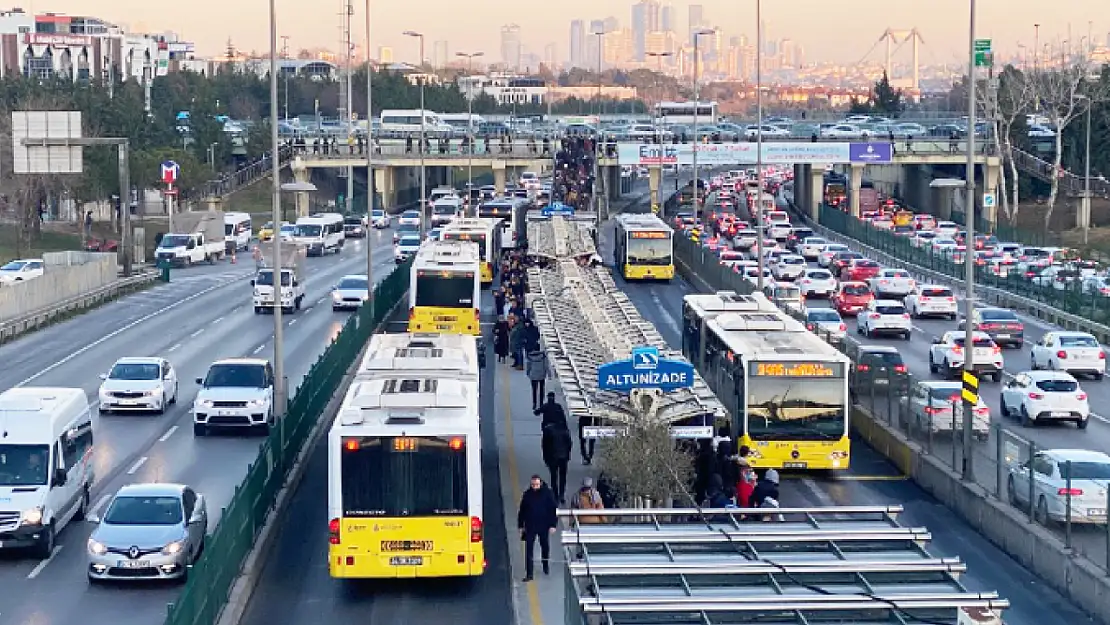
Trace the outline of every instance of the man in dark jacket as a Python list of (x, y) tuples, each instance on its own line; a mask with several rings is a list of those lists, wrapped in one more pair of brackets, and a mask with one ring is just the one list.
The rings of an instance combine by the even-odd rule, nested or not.
[(757, 483), (750, 499), (750, 505), (753, 507), (761, 507), (766, 499), (772, 499), (777, 502), (780, 498), (779, 485), (779, 473), (774, 469), (768, 469), (762, 478)]
[(568, 425), (565, 410), (561, 405), (557, 403), (555, 393), (548, 391), (546, 398), (546, 402), (533, 411), (535, 415), (542, 415), (541, 424), (541, 429), (546, 430), (551, 424), (562, 424), (564, 428)]
[(579, 447), (583, 465), (591, 465), (595, 449), (596, 439), (585, 437), (585, 429), (594, 426), (594, 419), (588, 415), (583, 415), (578, 418)]
[(565, 504), (565, 494), (568, 464), (573, 447), (573, 440), (565, 420), (561, 422), (554, 422), (543, 428), (542, 441), (542, 453), (544, 462), (550, 471), (551, 481), (551, 488), (555, 494), (560, 504)]
[(549, 573), (550, 544), (549, 535), (554, 533), (557, 526), (556, 510), (557, 506), (552, 490), (546, 485), (538, 475), (532, 475), (530, 488), (523, 492), (518, 511), (518, 528), (521, 538), (525, 543), (525, 556), (526, 574), (523, 582), (533, 581), (534, 563), (534, 545), (537, 539), (540, 543), (542, 567), (545, 574)]

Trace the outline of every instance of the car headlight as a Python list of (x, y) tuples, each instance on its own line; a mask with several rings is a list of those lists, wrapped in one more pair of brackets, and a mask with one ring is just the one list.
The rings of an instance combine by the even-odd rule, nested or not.
[(161, 553), (165, 555), (174, 555), (181, 552), (185, 547), (184, 540), (178, 540), (168, 544), (163, 548)]
[(254, 296), (256, 297), (260, 297), (263, 295), (261, 291), (261, 290), (256, 288), (254, 291)]
[(248, 406), (255, 407), (259, 407), (265, 405), (265, 400), (261, 399), (255, 399), (247, 402)]
[(339, 302), (343, 299), (342, 298), (341, 294), (337, 291), (333, 291), (331, 294), (334, 302)]
[(89, 552), (95, 555), (103, 555), (108, 552), (106, 546), (91, 538), (87, 541), (87, 547)]
[(22, 512), (21, 519), (21, 524), (26, 525), (41, 525), (43, 518), (43, 511), (42, 507), (34, 507)]
[(212, 400), (203, 399), (196, 402), (203, 408), (212, 408), (214, 404)]

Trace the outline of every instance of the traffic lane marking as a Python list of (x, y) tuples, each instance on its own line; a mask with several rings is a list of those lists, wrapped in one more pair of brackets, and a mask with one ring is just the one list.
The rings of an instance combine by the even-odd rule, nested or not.
[(64, 546), (60, 544), (55, 546), (53, 550), (47, 558), (39, 562), (27, 575), (27, 579), (36, 579), (43, 571), (57, 556)]

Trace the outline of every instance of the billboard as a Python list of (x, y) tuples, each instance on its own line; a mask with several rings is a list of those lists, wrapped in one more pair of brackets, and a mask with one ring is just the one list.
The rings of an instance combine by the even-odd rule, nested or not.
[[(740, 143), (664, 144), (618, 143), (617, 148), (618, 161), (621, 166), (692, 165), (695, 146), (698, 164), (707, 166), (748, 165), (757, 163), (757, 142)], [(762, 161), (767, 164), (828, 164), (865, 163), (879, 164), (892, 162), (893, 152), (891, 143), (807, 142), (763, 142), (762, 147)]]

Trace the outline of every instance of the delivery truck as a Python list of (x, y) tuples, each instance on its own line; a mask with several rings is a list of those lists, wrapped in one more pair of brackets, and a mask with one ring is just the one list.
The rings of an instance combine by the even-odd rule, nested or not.
[[(292, 313), (301, 308), (305, 296), (304, 265), (307, 252), (305, 246), (283, 242), (281, 249), (281, 281), (280, 297), (277, 298), (284, 313)], [(255, 314), (261, 314), (265, 312), (273, 312), (274, 306), (279, 305), (275, 301), (273, 247), (268, 245), (263, 254), (263, 266), (259, 269), (255, 278), (251, 282), (253, 289), (252, 302)]]
[(174, 266), (188, 266), (203, 262), (213, 263), (226, 255), (224, 212), (220, 211), (206, 211), (202, 212), (185, 212), (173, 216), (173, 231), (163, 235), (155, 252), (155, 257), (158, 262), (168, 262)]

